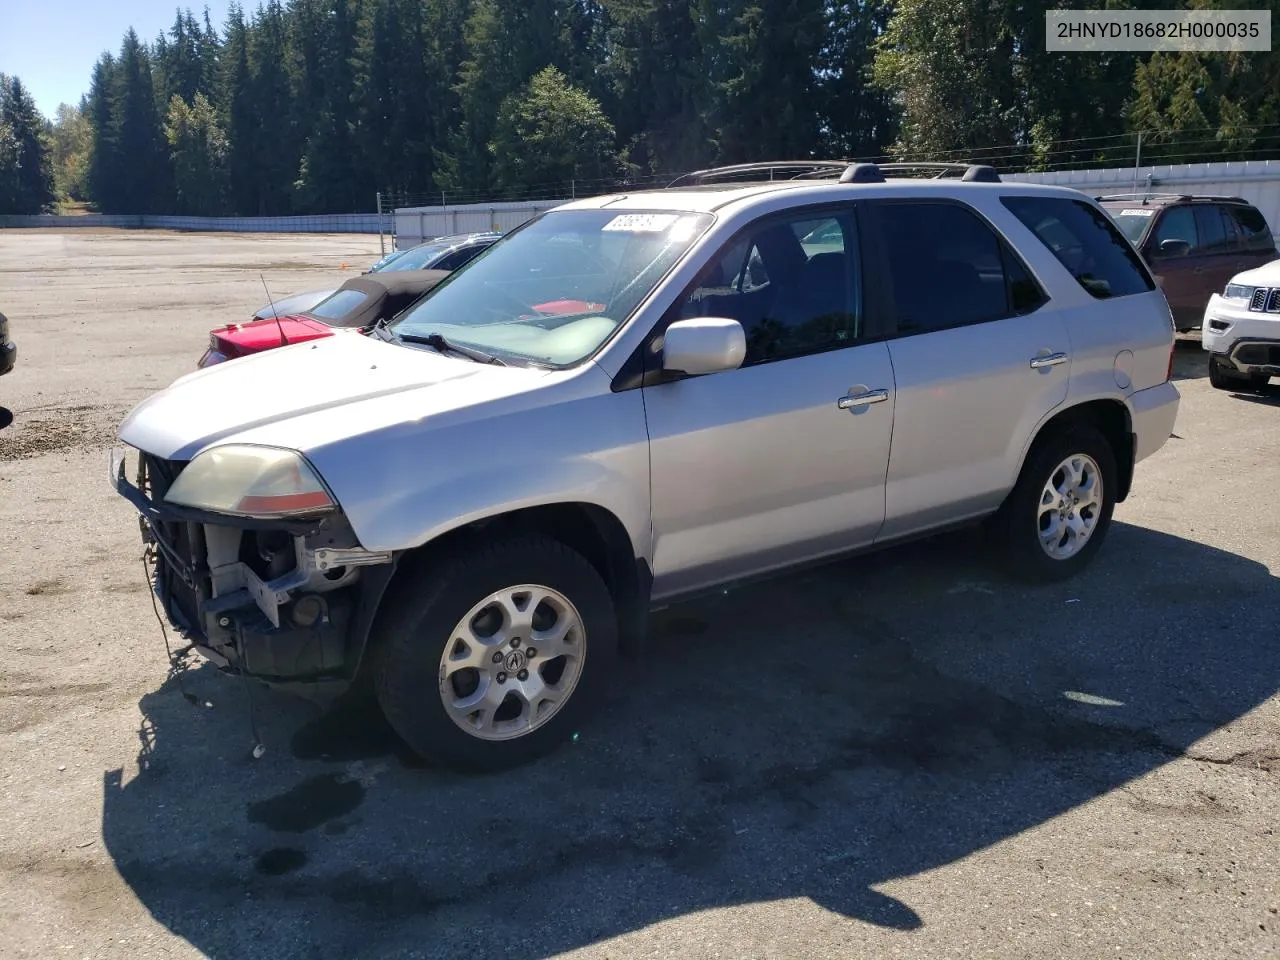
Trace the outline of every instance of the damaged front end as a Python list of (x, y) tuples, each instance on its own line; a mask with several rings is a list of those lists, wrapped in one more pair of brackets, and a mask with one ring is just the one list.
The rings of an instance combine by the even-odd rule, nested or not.
[[(242, 516), (171, 501), (168, 496), (192, 461), (165, 460), (127, 446), (112, 451), (111, 485), (137, 509), (154, 593), (170, 623), (199, 653), (225, 671), (326, 698), (342, 693), (356, 676), (377, 606), (396, 565), (394, 553), (364, 551), (337, 507), (303, 516)], [(245, 497), (264, 502), (269, 497)]]

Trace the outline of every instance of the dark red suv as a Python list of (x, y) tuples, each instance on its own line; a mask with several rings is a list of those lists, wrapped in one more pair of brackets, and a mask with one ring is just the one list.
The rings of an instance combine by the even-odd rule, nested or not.
[(1142, 255), (1157, 278), (1171, 309), (1177, 331), (1186, 331), (1200, 326), (1210, 294), (1221, 293), (1232, 276), (1280, 257), (1266, 219), (1256, 207), (1239, 197), (1184, 195), (1124, 194), (1096, 198)]

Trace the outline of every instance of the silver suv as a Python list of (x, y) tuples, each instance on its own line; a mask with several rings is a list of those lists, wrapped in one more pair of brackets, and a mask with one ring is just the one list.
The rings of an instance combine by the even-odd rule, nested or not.
[(639, 647), (648, 610), (699, 591), (975, 521), (998, 536), (1015, 574), (1042, 583), (1076, 574), (1098, 551), (1139, 462), (1167, 442), (1180, 401), (1170, 376), (1174, 339), (1170, 309), (1139, 256), (1095, 201), (1072, 189), (1003, 183), (989, 167), (927, 169), (808, 161), (704, 171), (685, 186), (571, 202), (527, 222), (369, 336), (328, 338), (239, 359), (188, 375), (140, 404), (122, 425), (111, 481), (140, 511), (158, 599), (187, 639), (226, 671), (318, 694), (339, 692), (367, 677), (391, 725), (425, 758), (447, 766), (495, 770), (532, 759), (567, 739), (608, 679), (618, 655)]

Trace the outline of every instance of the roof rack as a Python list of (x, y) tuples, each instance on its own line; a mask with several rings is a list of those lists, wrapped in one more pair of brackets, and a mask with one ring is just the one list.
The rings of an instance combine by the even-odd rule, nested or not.
[[(744, 177), (748, 180), (764, 179), (769, 181), (828, 176), (836, 176), (848, 167), (850, 161), (828, 160), (797, 160), (748, 163), (711, 168), (681, 175), (668, 184), (668, 188), (686, 185), (693, 185), (733, 179), (742, 175), (768, 173), (767, 177)], [(793, 176), (775, 176), (774, 173), (791, 172)]]
[(1167, 194), (1145, 193), (1128, 193), (1104, 195), (1095, 197), (1098, 202), (1113, 201), (1140, 200), (1144, 205), (1152, 200), (1167, 201), (1202, 200), (1209, 201), (1243, 203), (1249, 202), (1245, 198), (1234, 196), (1199, 194)]
[(959, 175), (961, 180), (967, 182), (975, 182), (996, 183), (1001, 182), (999, 175), (993, 167), (966, 161), (956, 162), (900, 162), (880, 164), (877, 166), (882, 172), (907, 173), (914, 171), (931, 172), (934, 179), (944, 178), (948, 175)]
[(936, 163), (932, 162), (879, 164), (846, 160), (799, 160), (750, 163), (711, 168), (681, 175), (668, 184), (668, 188), (690, 185), (698, 185), (739, 179), (744, 182), (838, 178), (839, 183), (885, 183), (885, 174), (909, 175), (916, 171), (931, 173), (933, 180), (956, 174), (964, 182), (1000, 183), (1000, 178), (994, 167), (966, 162)]

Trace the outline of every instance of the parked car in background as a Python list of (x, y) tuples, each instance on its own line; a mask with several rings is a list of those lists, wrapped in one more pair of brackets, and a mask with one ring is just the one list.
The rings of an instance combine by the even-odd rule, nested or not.
[[(388, 320), (430, 291), (453, 271), (445, 270), (420, 270), (416, 271), (388, 271), (352, 278), (319, 303), (308, 309), (243, 323), (232, 323), (211, 331), (209, 345), (197, 365), (202, 368), (236, 358), (284, 346), (316, 340), (347, 332), (364, 333), (381, 321)], [(603, 308), (604, 304), (575, 299), (560, 299), (531, 306), (524, 320), (586, 313)]]
[[(500, 233), (489, 232), (442, 237), (399, 251), (392, 252), (375, 263), (364, 275), (374, 274), (392, 271), (396, 272), (426, 270), (456, 270), (484, 251), (501, 237)], [(267, 304), (254, 314), (254, 319), (270, 319), (276, 312), (303, 313), (311, 310), (334, 293), (334, 288), (296, 294), (274, 304)]]
[(1200, 326), (1210, 296), (1221, 291), (1234, 275), (1280, 257), (1271, 231), (1262, 212), (1242, 198), (1204, 195), (1120, 194), (1096, 198), (1147, 261), (1169, 303), (1176, 328), (1180, 333)]
[(8, 318), (0, 313), (0, 375), (8, 373), (15, 367), (17, 358), (17, 346), (10, 338)]
[[(495, 771), (527, 761), (567, 741), (612, 682), (618, 652), (641, 642), (648, 611), (682, 597), (968, 523), (985, 523), (1017, 577), (1054, 582), (1083, 571), (1104, 544), (1115, 505), (1129, 496), (1136, 465), (1167, 443), (1179, 408), (1171, 314), (1147, 267), (1095, 201), (1069, 188), (1002, 182), (991, 167), (934, 165), (955, 178), (900, 178), (903, 166), (811, 161), (828, 179), (774, 180), (775, 164), (750, 165), (757, 182), (722, 184), (707, 170), (692, 189), (638, 191), (571, 202), (540, 214), (369, 336), (332, 337), (191, 374), (139, 404), (121, 426), (111, 468), (113, 487), (139, 510), (162, 609), (199, 651), (232, 673), (330, 697), (367, 677), (390, 724), (424, 758), (449, 766)], [(778, 643), (803, 646), (814, 638), (782, 635)]]
[(429, 270), (365, 275), (350, 279), (328, 297), (308, 309), (271, 316), (246, 323), (232, 323), (211, 331), (209, 346), (197, 364), (201, 369), (228, 360), (279, 347), (328, 337), (340, 332), (359, 332), (368, 329), (381, 320), (388, 320), (447, 277), (450, 271)]
[(1212, 295), (1204, 312), (1201, 338), (1203, 347), (1209, 354), (1209, 379), (1214, 388), (1236, 391), (1259, 391), (1265, 388), (1273, 376), (1280, 376), (1280, 258), (1265, 265), (1235, 275), (1221, 292)]
[(410, 270), (431, 269), (456, 270), (487, 249), (500, 239), (502, 234), (494, 232), (486, 232), (437, 238), (391, 254), (374, 264), (369, 273)]

